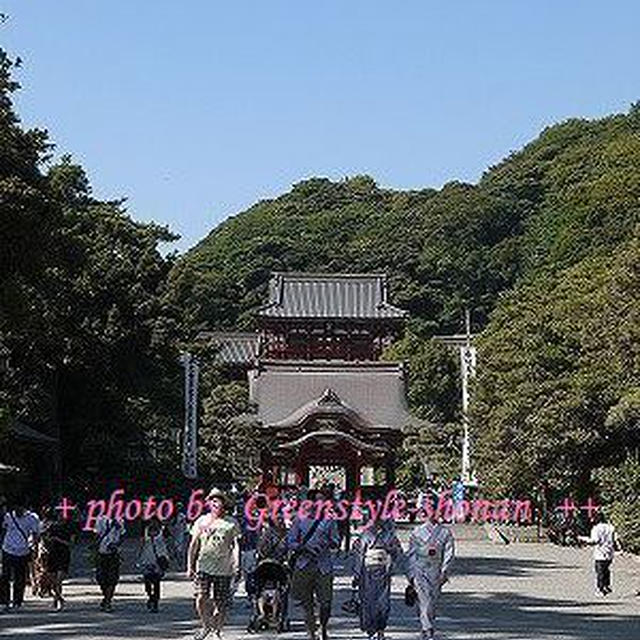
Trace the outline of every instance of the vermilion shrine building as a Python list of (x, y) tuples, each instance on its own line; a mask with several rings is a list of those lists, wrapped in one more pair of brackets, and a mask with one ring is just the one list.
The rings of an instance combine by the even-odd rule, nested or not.
[(260, 431), (262, 471), (270, 470), (282, 486), (309, 486), (326, 481), (333, 481), (348, 489), (375, 484), (392, 484), (404, 428), (410, 421), (406, 397), (406, 371), (404, 363), (379, 360), (382, 352), (402, 331), (406, 313), (388, 302), (386, 277), (382, 274), (325, 274), (276, 272), (270, 277), (268, 302), (256, 310), (257, 333), (207, 333), (202, 335), (219, 346), (218, 359), (223, 363), (246, 370), (250, 387), (250, 397), (256, 405)]

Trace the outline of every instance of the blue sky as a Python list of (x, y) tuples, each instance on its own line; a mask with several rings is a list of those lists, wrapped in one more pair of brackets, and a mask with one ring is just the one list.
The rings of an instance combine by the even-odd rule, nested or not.
[(476, 181), (485, 169), (536, 136), (543, 127), (569, 117), (596, 117), (625, 110), (640, 97), (640, 3), (633, 1), (526, 0), (445, 1), (269, 1), (59, 0), (0, 0), (0, 10), (11, 16), (0, 28), (0, 44), (25, 61), (16, 78), (24, 85), (16, 101), (24, 124), (47, 127), (59, 153), (70, 153), (87, 168), (97, 197), (128, 197), (132, 216), (168, 225), (183, 237), (176, 246), (181, 252), (199, 240), (219, 222), (260, 199), (276, 196), (300, 180), (317, 174), (335, 179), (368, 172), (384, 187), (399, 188), (437, 187), (452, 179)]

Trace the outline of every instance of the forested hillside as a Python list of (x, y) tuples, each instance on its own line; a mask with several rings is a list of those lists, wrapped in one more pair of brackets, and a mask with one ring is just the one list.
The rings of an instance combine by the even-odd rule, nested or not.
[[(397, 191), (378, 187), (372, 177), (358, 176), (335, 182), (318, 177), (298, 183), (288, 193), (227, 219), (182, 258), (163, 257), (158, 246), (174, 236), (166, 229), (132, 220), (123, 201), (94, 199), (85, 171), (69, 158), (51, 162), (52, 144), (45, 131), (23, 129), (13, 108), (12, 62), (0, 51), (0, 442), (6, 440), (8, 423), (20, 419), (61, 440), (65, 476), (69, 485), (78, 487), (115, 477), (144, 483), (145, 474), (171, 482), (177, 468), (175, 436), (181, 420), (180, 343), (191, 339), (203, 328), (251, 328), (253, 308), (264, 301), (271, 270), (388, 272), (392, 301), (411, 312), (407, 333), (386, 355), (410, 360), (409, 398), (413, 412), (431, 425), (409, 436), (401, 480), (408, 485), (423, 482), (423, 459), (451, 473), (459, 460), (460, 411), (457, 360), (429, 339), (435, 334), (461, 331), (464, 307), (473, 309), (473, 330), (479, 334), (479, 369), (474, 391), (473, 425), (476, 471), (485, 491), (533, 493), (535, 484), (546, 484), (559, 495), (597, 490), (623, 517), (626, 537), (638, 539), (640, 381), (640, 107), (596, 121), (571, 120), (543, 131), (537, 139), (487, 172), (476, 185), (452, 182), (437, 190)], [(201, 437), (208, 445), (201, 462), (207, 480), (247, 472), (244, 460), (229, 457), (231, 451), (250, 451), (252, 433), (234, 424), (233, 416), (249, 411), (245, 388), (210, 371), (203, 374)]]
[(305, 180), (280, 198), (261, 202), (222, 223), (182, 259), (171, 274), (177, 295), (188, 313), (189, 326), (232, 326), (248, 323), (247, 311), (263, 300), (270, 270), (388, 271), (394, 300), (412, 313), (415, 328), (424, 334), (460, 328), (462, 306), (472, 306), (476, 322), (483, 326), (499, 295), (520, 281), (547, 269), (557, 270), (572, 265), (584, 257), (607, 253), (629, 237), (640, 218), (640, 106), (627, 113), (596, 121), (572, 120), (544, 131), (539, 138), (486, 173), (476, 186), (453, 182), (438, 191), (431, 189), (407, 192), (380, 189), (371, 177), (357, 177), (337, 183), (324, 179)]
[[(479, 374), (475, 390), (474, 431), (477, 473), (486, 490), (532, 494), (543, 481), (557, 494), (588, 494), (596, 489), (591, 482), (592, 470), (622, 464), (629, 474), (638, 466), (628, 462), (639, 447), (640, 309), (638, 258), (640, 207), (640, 106), (634, 105), (628, 113), (593, 121), (575, 119), (546, 129), (535, 141), (487, 171), (477, 185), (453, 182), (438, 190), (402, 192), (379, 188), (371, 177), (359, 176), (336, 183), (323, 178), (304, 181), (279, 198), (261, 202), (217, 227), (172, 269), (171, 284), (189, 328), (251, 326), (250, 310), (264, 300), (270, 270), (387, 271), (393, 301), (411, 312), (408, 335), (389, 355), (411, 360), (410, 399), (414, 412), (437, 425), (409, 437), (403, 478), (419, 482), (421, 457), (428, 455), (448, 472), (457, 464), (460, 422), (455, 360), (427, 341), (432, 334), (460, 331), (465, 305), (473, 310), (474, 331), (480, 332)], [(639, 490), (637, 472), (625, 484)]]

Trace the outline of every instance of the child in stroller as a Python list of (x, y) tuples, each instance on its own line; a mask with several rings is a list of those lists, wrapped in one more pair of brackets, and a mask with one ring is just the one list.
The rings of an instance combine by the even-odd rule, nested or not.
[(289, 630), (288, 615), (289, 570), (287, 563), (287, 547), (286, 542), (287, 530), (283, 520), (277, 512), (272, 512), (260, 531), (257, 544), (257, 563), (256, 568), (247, 584), (247, 591), (253, 593), (253, 606), (254, 614), (247, 630), (255, 631), (274, 627), (279, 631)]
[(254, 587), (254, 614), (247, 630), (252, 632), (275, 628), (279, 633), (289, 629), (289, 622), (287, 616), (287, 609), (289, 582), (289, 572), (285, 564), (268, 558), (259, 562), (253, 575)]

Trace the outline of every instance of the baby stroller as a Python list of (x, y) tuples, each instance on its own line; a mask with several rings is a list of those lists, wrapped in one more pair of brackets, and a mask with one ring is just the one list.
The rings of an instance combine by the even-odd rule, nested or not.
[(288, 606), (289, 572), (286, 566), (272, 559), (264, 559), (258, 563), (253, 576), (254, 588), (254, 614), (247, 630), (253, 632), (271, 629), (275, 629), (280, 632), (289, 630), (290, 625), (287, 614)]

